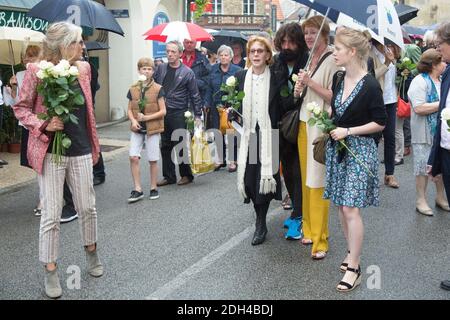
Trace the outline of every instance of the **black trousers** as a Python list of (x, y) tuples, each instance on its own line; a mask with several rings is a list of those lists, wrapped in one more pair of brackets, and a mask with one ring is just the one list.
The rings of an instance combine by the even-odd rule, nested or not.
[(298, 149), (296, 144), (292, 144), (285, 139), (280, 133), (280, 155), (282, 166), (283, 176), (286, 187), (292, 202), (293, 211), (291, 215), (292, 218), (297, 218), (302, 216), (302, 191), (301, 176), (299, 158)]
[(101, 178), (105, 178), (106, 174), (105, 173), (105, 171), (104, 163), (101, 151), (99, 154), (99, 159), (96, 165), (93, 166), (93, 176), (96, 177)]
[(450, 199), (450, 151), (445, 149), (441, 149), (441, 168), (444, 186), (447, 198), (448, 199)]
[(385, 105), (386, 110), (387, 114), (387, 118), (386, 125), (383, 131), (384, 147), (385, 175), (393, 175), (395, 166), (395, 135), (396, 113), (397, 103), (392, 103), (394, 104), (389, 104)]
[[(184, 116), (184, 112), (169, 113), (166, 114), (164, 121), (164, 131), (161, 135), (161, 148), (163, 172), (164, 178), (170, 183), (176, 183), (176, 176), (175, 165), (171, 158), (172, 150), (180, 143), (184, 143), (185, 145), (176, 156), (179, 159), (183, 157), (183, 149), (186, 150), (187, 144), (187, 136), (181, 137), (175, 141), (171, 140), (172, 133), (178, 129), (185, 129), (186, 125)], [(194, 178), (191, 169), (190, 164), (179, 161), (179, 172), (181, 177), (188, 177), (192, 181)]]
[(404, 139), (404, 146), (407, 147), (411, 147), (411, 132), (410, 117), (406, 118), (405, 118), (403, 127)]

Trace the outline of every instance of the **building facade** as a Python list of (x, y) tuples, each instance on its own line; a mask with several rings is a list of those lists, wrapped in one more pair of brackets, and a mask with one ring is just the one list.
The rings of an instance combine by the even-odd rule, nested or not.
[(419, 27), (426, 26), (430, 26), (434, 25), (438, 23), (450, 21), (450, 0), (404, 0), (403, 2), (408, 5), (419, 8), (418, 16), (410, 21), (408, 24)]
[[(125, 33), (124, 37), (110, 32), (95, 30), (85, 37), (85, 41), (95, 41), (104, 42), (109, 46), (109, 50), (97, 50), (89, 52), (91, 60), (98, 69), (100, 89), (97, 93), (95, 110), (97, 122), (105, 122), (125, 117), (128, 104), (126, 96), (128, 88), (137, 78), (137, 69), (136, 65), (139, 58), (144, 57), (156, 57), (165, 55), (165, 48), (163, 44), (157, 42), (144, 40), (143, 34), (155, 25), (168, 21), (185, 20), (186, 14), (186, 0), (95, 0), (110, 9)], [(17, 27), (23, 27), (45, 32), (48, 26), (48, 22), (44, 20), (28, 18), (25, 14), (41, 0), (0, 0), (0, 26)]]

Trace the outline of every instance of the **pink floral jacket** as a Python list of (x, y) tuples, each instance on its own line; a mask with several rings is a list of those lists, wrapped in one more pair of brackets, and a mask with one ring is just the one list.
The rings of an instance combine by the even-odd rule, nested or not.
[[(20, 92), (18, 102), (12, 107), (17, 118), (29, 131), (29, 135), (27, 157), (30, 165), (38, 174), (42, 174), (43, 163), (50, 141), (51, 133), (45, 131), (45, 121), (38, 119), (37, 114), (46, 112), (46, 108), (43, 104), (43, 98), (37, 92), (37, 86), (40, 80), (36, 74), (39, 70), (37, 64), (28, 64), (23, 83)], [(87, 110), (87, 127), (92, 149), (93, 165), (98, 162), (100, 148), (97, 133), (92, 99), (90, 85), (91, 72), (89, 63), (85, 62), (77, 62), (77, 66), (79, 71), (79, 83), (85, 98)]]

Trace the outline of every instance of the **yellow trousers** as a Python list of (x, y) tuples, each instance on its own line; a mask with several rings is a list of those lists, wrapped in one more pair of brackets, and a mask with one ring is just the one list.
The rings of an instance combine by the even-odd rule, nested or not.
[(323, 199), (324, 188), (311, 188), (306, 186), (307, 168), (307, 136), (306, 123), (300, 120), (298, 140), (298, 146), (300, 161), (300, 165), (302, 180), (302, 212), (303, 216), (302, 221), (302, 228), (304, 236), (304, 239), (309, 239), (313, 241), (312, 250), (312, 255), (319, 251), (328, 251), (328, 216), (330, 201)]

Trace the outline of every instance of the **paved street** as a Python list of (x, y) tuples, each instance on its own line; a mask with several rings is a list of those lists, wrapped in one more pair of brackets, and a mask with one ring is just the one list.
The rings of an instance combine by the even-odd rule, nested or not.
[[(231, 174), (224, 170), (198, 177), (193, 184), (181, 187), (174, 185), (160, 188), (160, 200), (144, 200), (131, 205), (126, 202), (132, 187), (127, 152), (123, 152), (106, 164), (107, 174), (106, 183), (96, 187), (99, 233), (98, 249), (105, 267), (105, 275), (97, 279), (90, 277), (85, 270), (85, 260), (77, 221), (61, 225), (59, 272), (63, 289), (63, 299), (318, 299), (450, 299), (450, 293), (439, 288), (440, 280), (450, 279), (450, 214), (436, 210), (435, 217), (426, 217), (415, 213), (415, 189), (411, 157), (407, 157), (404, 165), (396, 167), (396, 174), (402, 186), (397, 190), (381, 188), (381, 207), (364, 210), (365, 236), (362, 266), (365, 272), (362, 285), (354, 292), (346, 294), (338, 293), (335, 288), (342, 276), (338, 268), (346, 252), (345, 241), (339, 225), (336, 209), (330, 209), (330, 247), (328, 256), (323, 261), (313, 261), (310, 257), (310, 247), (303, 246), (297, 241), (285, 241), (282, 224), (289, 212), (282, 210), (279, 202), (273, 202), (268, 220), (269, 233), (265, 244), (255, 247), (250, 246), (254, 220), (252, 205), (242, 204), (236, 189), (236, 173)], [(38, 239), (39, 219), (31, 213), (38, 199), (37, 183), (32, 183), (15, 192), (0, 195), (0, 299), (45, 299), (43, 288), (44, 269), (38, 260)], [(128, 122), (98, 130), (102, 138), (128, 140)], [(66, 281), (70, 275), (65, 271), (71, 266), (79, 266), (81, 270), (81, 289), (68, 289)], [(148, 166), (142, 163), (143, 184), (148, 185)], [(429, 190), (430, 205), (434, 208), (434, 187)], [(376, 274), (380, 275), (379, 289), (373, 287)], [(145, 191), (148, 197), (148, 186)]]

